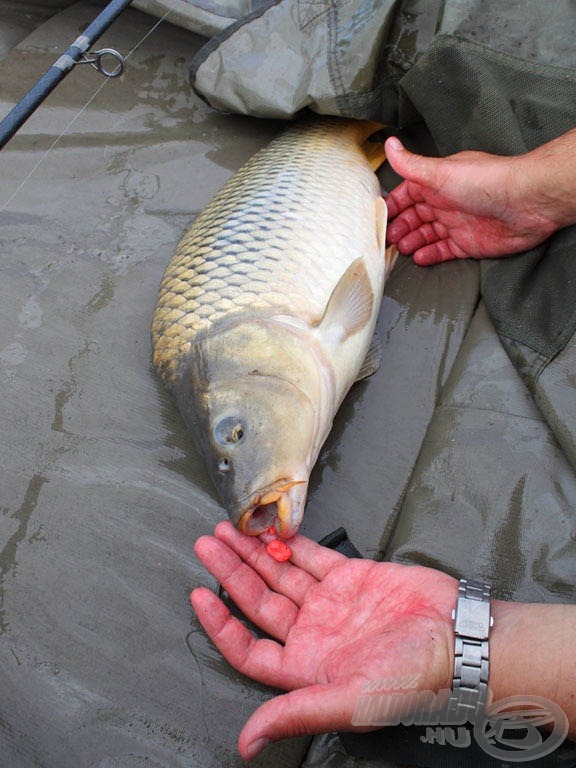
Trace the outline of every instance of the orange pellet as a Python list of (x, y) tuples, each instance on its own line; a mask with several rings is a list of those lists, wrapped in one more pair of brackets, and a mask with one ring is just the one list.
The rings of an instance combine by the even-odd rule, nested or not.
[(292, 553), (290, 547), (281, 540), (276, 539), (269, 542), (266, 548), (269, 555), (278, 562), (285, 562), (290, 558)]

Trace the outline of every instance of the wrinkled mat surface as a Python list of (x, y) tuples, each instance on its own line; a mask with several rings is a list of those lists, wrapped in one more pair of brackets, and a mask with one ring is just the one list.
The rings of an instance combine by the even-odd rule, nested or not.
[[(190, 59), (206, 45), (206, 36), (220, 31), (213, 18), (185, 29), (163, 23), (149, 35), (153, 17), (130, 8), (97, 43), (131, 53), (124, 77), (104, 84), (90, 67), (77, 67), (0, 155), (0, 379), (2, 392), (0, 470), (0, 768), (176, 768), (241, 766), (235, 738), (254, 707), (276, 692), (242, 678), (221, 659), (190, 612), (187, 594), (195, 585), (215, 585), (192, 556), (194, 539), (211, 531), (224, 514), (178, 414), (150, 365), (149, 327), (161, 274), (185, 225), (244, 160), (280, 130), (280, 122), (217, 113), (188, 87)], [(344, 404), (314, 473), (303, 533), (318, 539), (341, 524), (364, 555), (433, 565), (453, 573), (489, 579), (497, 596), (522, 600), (573, 601), (576, 565), (574, 375), (576, 355), (572, 338), (531, 377), (524, 348), (518, 369), (511, 363), (480, 294), (480, 267), (471, 261), (420, 270), (402, 258), (388, 284), (378, 323), (385, 350), (379, 373), (355, 387)], [(0, 109), (3, 115), (97, 13), (104, 2), (45, 2), (7, 3), (0, 12)], [(357, 766), (371, 763), (346, 756), (336, 736), (298, 739), (271, 746), (254, 766)], [(426, 48), (434, 30), (432, 22), (413, 35), (407, 65)], [(259, 19), (266, 3), (233, 8), (221, 28), (252, 11)], [(398, 18), (389, 7), (382, 28), (398, 34)], [(416, 127), (407, 138), (422, 148)], [(220, 3), (203, 3), (211, 14)], [(404, 22), (414, 23), (403, 4)]]

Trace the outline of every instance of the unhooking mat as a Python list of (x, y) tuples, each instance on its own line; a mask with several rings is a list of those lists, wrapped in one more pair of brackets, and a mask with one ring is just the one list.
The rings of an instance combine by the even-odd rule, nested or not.
[[(528, 253), (481, 264), (481, 301), (455, 365), (435, 401), (436, 407), (406, 492), (382, 532), (380, 551), (387, 558), (430, 564), (459, 575), (473, 571), (492, 582), (501, 596), (513, 599), (575, 600), (574, 470), (576, 466), (575, 396), (576, 264), (576, 227), (568, 227)], [(517, 5), (492, 1), (402, 2), (281, 0), (263, 4), (215, 36), (197, 55), (191, 69), (192, 85), (212, 106), (227, 111), (290, 119), (304, 110), (378, 120), (394, 127), (414, 150), (445, 155), (469, 148), (505, 155), (521, 154), (573, 128), (576, 121), (576, 50), (573, 43), (576, 7), (566, 0), (547, 6), (533, 0)], [(503, 378), (511, 381), (512, 399), (502, 387)], [(555, 757), (571, 760), (571, 745)], [(387, 186), (395, 181), (383, 174)]]
[[(573, 3), (441, 2), (292, 2), (139, 0), (139, 5), (203, 33), (210, 42), (164, 24), (135, 51), (123, 80), (104, 89), (69, 130), (65, 126), (95, 91), (89, 68), (74, 73), (0, 156), (3, 200), (1, 236), (3, 252), (0, 312), (0, 372), (3, 395), (1, 460), (0, 587), (0, 768), (111, 768), (240, 766), (234, 739), (252, 710), (273, 692), (233, 673), (200, 630), (186, 602), (191, 586), (213, 583), (190, 554), (193, 541), (220, 520), (223, 513), (173, 405), (151, 371), (148, 332), (156, 289), (169, 255), (184, 225), (240, 164), (279, 129), (278, 123), (216, 113), (187, 89), (186, 70), (195, 52), (194, 83), (205, 99), (222, 110), (286, 119), (303, 109), (384, 119), (397, 127), (414, 149), (446, 153), (470, 144), (490, 151), (519, 152), (566, 128), (573, 114)], [(317, 539), (342, 524), (364, 555), (428, 564), (458, 575), (488, 579), (499, 598), (574, 602), (576, 529), (574, 370), (576, 363), (569, 295), (562, 298), (571, 267), (560, 254), (539, 252), (487, 265), (464, 261), (422, 270), (401, 259), (386, 289), (378, 326), (385, 345), (381, 371), (353, 390), (339, 414), (314, 473), (303, 532)], [(0, 96), (4, 111), (102, 7), (102, 3), (82, 0), (19, 46), (2, 62)], [(336, 736), (274, 744), (254, 763), (258, 766), (369, 766), (371, 761), (348, 757)], [(128, 52), (147, 36), (146, 16), (128, 10), (100, 42)], [(557, 765), (574, 765), (571, 744), (553, 755)], [(376, 746), (380, 764), (394, 761), (394, 745)], [(67, 134), (21, 187), (53, 140), (64, 130)], [(502, 297), (490, 295), (490, 282), (508, 286)], [(448, 109), (457, 109), (457, 120), (436, 120)], [(487, 82), (468, 79), (479, 72), (491, 75)], [(443, 68), (450, 62), (461, 86)], [(561, 271), (546, 269), (551, 256)], [(538, 294), (544, 284), (552, 300)]]

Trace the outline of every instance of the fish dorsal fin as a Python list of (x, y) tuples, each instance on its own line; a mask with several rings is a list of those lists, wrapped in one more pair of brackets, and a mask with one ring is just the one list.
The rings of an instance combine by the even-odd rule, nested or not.
[(382, 343), (379, 334), (375, 331), (371, 343), (363, 363), (356, 377), (356, 381), (362, 380), (372, 375), (380, 368), (382, 360)]
[(340, 341), (344, 340), (364, 328), (372, 316), (374, 296), (370, 280), (363, 259), (358, 257), (348, 268), (336, 286), (330, 298), (324, 315), (319, 325), (319, 331)]

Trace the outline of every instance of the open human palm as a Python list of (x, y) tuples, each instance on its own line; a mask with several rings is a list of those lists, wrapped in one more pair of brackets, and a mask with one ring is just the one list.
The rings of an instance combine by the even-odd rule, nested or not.
[(526, 159), (496, 156), (476, 151), (461, 152), (446, 158), (430, 158), (414, 154), (404, 149), (396, 139), (389, 139), (386, 144), (387, 157), (394, 169), (406, 179), (386, 197), (389, 219), (387, 242), (396, 245), (402, 253), (412, 254), (415, 262), (422, 267), (457, 258), (499, 257), (527, 250), (541, 243), (558, 228), (544, 206), (540, 206), (523, 185), (525, 178), (518, 165)]
[(435, 690), (451, 685), (453, 635), (451, 613), (457, 594), (457, 580), (434, 569), (348, 558), (299, 535), (290, 541), (292, 561), (280, 564), (267, 555), (264, 543), (239, 533), (229, 522), (217, 525), (214, 537), (200, 537), (194, 549), (204, 566), (219, 581), (246, 616), (268, 634), (271, 639), (257, 639), (226, 607), (211, 590), (201, 587), (193, 591), (190, 600), (205, 630), (231, 665), (254, 680), (291, 692), (266, 702), (252, 716), (240, 735), (239, 748), (243, 757), (254, 757), (269, 741), (305, 733), (317, 733), (340, 729), (351, 730), (353, 711), (365, 681), (410, 674), (418, 688)]

